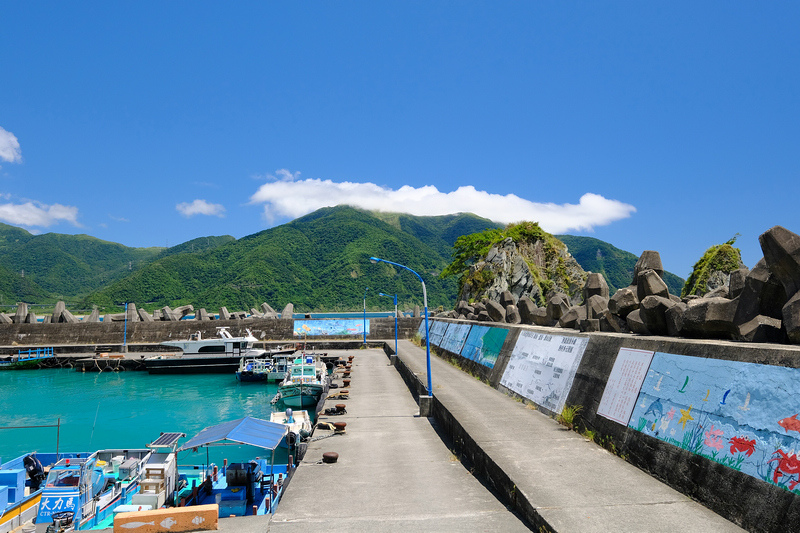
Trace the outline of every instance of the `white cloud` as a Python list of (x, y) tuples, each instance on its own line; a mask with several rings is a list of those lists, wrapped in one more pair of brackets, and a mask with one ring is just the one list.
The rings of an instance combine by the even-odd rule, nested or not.
[(180, 203), (176, 205), (177, 211), (187, 218), (195, 215), (204, 215), (224, 217), (225, 211), (224, 206), (217, 204), (213, 204), (201, 199), (196, 199), (190, 203)]
[(577, 204), (536, 203), (513, 194), (499, 195), (477, 190), (471, 186), (463, 186), (451, 192), (441, 192), (434, 186), (413, 187), (405, 186), (395, 190), (369, 183), (339, 182), (315, 179), (298, 180), (299, 175), (282, 169), (276, 172), (277, 176), (268, 176), (275, 181), (264, 184), (250, 198), (251, 204), (264, 204), (264, 215), (269, 220), (282, 217), (297, 218), (323, 207), (350, 205), (369, 210), (406, 213), (421, 216), (431, 216), (467, 212), (501, 223), (528, 221), (538, 222), (542, 228), (551, 233), (560, 233), (577, 230), (590, 231), (594, 228), (628, 217), (637, 210), (634, 206), (591, 193), (582, 194)]
[(18, 163), (22, 161), (20, 146), (17, 137), (12, 133), (0, 127), (0, 160), (12, 163)]
[(63, 221), (69, 222), (75, 226), (81, 227), (77, 220), (78, 212), (78, 207), (66, 206), (59, 204), (46, 205), (38, 202), (29, 201), (22, 204), (14, 204), (12, 203), (0, 204), (0, 221), (15, 225), (28, 226), (48, 227)]

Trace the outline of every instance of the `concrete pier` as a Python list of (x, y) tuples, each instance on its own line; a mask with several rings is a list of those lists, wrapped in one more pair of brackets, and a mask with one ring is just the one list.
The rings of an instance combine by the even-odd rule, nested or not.
[[(348, 400), (328, 400), (327, 408), (337, 403), (346, 403), (346, 415), (321, 417), (322, 422), (346, 422), (345, 434), (318, 430), (269, 526), (267, 531), (284, 532), (316, 530), (343, 531), (508, 531), (608, 532), (743, 531), (742, 529), (591, 442), (436, 357), (432, 357), (433, 418), (419, 417), (419, 409), (398, 369), (425, 383), (425, 350), (403, 340), (395, 369), (382, 351), (373, 349), (343, 352), (343, 356), (355, 354)], [(446, 437), (454, 423), (464, 431), (459, 443), (452, 442)], [(513, 485), (513, 501), (509, 501), (504, 487), (491, 485), (499, 480)], [(324, 452), (338, 452), (338, 461), (332, 464), (322, 462)], [(237, 521), (237, 533), (242, 533), (242, 523)]]

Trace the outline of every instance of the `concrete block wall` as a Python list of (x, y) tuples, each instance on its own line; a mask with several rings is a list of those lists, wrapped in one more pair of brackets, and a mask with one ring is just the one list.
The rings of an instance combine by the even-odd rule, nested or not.
[[(496, 388), (511, 395), (516, 394), (501, 385), (501, 380), (521, 332), (525, 329), (552, 335), (589, 338), (566, 400), (566, 405), (582, 407), (577, 429), (595, 431), (595, 439), (612, 452), (732, 521), (751, 531), (797, 531), (800, 523), (800, 495), (696, 454), (599, 415), (597, 410), (620, 348), (626, 348), (702, 358), (785, 367), (795, 369), (800, 368), (800, 347), (711, 340), (692, 340), (604, 333), (585, 333), (559, 328), (492, 324), (492, 327), (507, 328), (508, 334), (492, 369), (437, 347), (431, 347), (437, 355), (456, 359), (464, 370), (483, 379)], [(795, 383), (797, 403), (788, 409), (800, 408), (800, 382)], [(558, 415), (539, 406), (540, 410), (552, 416)], [(463, 321), (443, 320), (463, 324)]]
[[(216, 337), (216, 327), (229, 327), (233, 335), (245, 334), (247, 328), (260, 341), (298, 341), (298, 337), (293, 334), (294, 319), (249, 318), (245, 320), (224, 320), (202, 321), (189, 320), (149, 322), (127, 322), (119, 322), (24, 324), (0, 324), (0, 346), (7, 347), (65, 346), (74, 345), (80, 346), (99, 345), (121, 346), (127, 337), (127, 344), (156, 344), (167, 340), (186, 339), (192, 333), (199, 331), (206, 337)], [(395, 318), (368, 318), (369, 324), (368, 340), (382, 340), (394, 338)], [(416, 334), (421, 319), (417, 317), (403, 317), (398, 319), (398, 336), (404, 340)], [(327, 336), (323, 338), (341, 340), (352, 339), (360, 336)], [(320, 340), (320, 336), (308, 336), (308, 342)]]

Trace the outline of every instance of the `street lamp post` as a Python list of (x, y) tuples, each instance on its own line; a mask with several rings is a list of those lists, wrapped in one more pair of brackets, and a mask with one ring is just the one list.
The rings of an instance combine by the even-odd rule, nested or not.
[(432, 387), (431, 372), (430, 351), (428, 313), (427, 296), (425, 283), (421, 276), (409, 267), (390, 261), (374, 257), (370, 257), (370, 262), (375, 263), (382, 262), (396, 266), (407, 270), (416, 276), (422, 284), (423, 293), (424, 313), (426, 340), (427, 362), (427, 395), (432, 397)]
[(381, 293), (378, 294), (381, 296), (393, 297), (394, 301), (395, 311), (394, 315), (395, 319), (395, 355), (397, 355), (398, 349), (398, 304), (397, 295), (392, 295)]
[(366, 287), (364, 292), (363, 303), (363, 331), (364, 345), (366, 348), (366, 331), (367, 327), (366, 318), (366, 295), (369, 288), (370, 287)]

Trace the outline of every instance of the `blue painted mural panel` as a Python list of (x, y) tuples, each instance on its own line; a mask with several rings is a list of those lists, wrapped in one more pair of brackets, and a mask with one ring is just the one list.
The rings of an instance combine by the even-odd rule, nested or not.
[[(429, 323), (430, 335), (430, 344), (432, 345), (439, 346), (441, 343), (447, 329), (449, 323), (441, 321), (432, 321)], [(424, 318), (423, 323), (424, 325)]]
[(504, 328), (496, 328), (485, 326), (480, 326), (474, 325), (471, 329), (460, 354), (466, 358), (477, 362), (484, 366), (493, 368), (508, 334), (508, 330)]
[(467, 338), (471, 327), (470, 324), (463, 324), (451, 323), (448, 327), (439, 347), (443, 349), (455, 354), (460, 354)]
[[(364, 320), (347, 319), (335, 320), (328, 319), (322, 320), (311, 319), (309, 320), (294, 320), (293, 332), (294, 336), (301, 336), (354, 335), (364, 335), (365, 325)], [(366, 321), (366, 333), (369, 334), (369, 318)]]
[(800, 459), (796, 456), (800, 446), (800, 395), (798, 391), (800, 369), (676, 355), (656, 352), (629, 421), (629, 427), (788, 490), (800, 494)]

